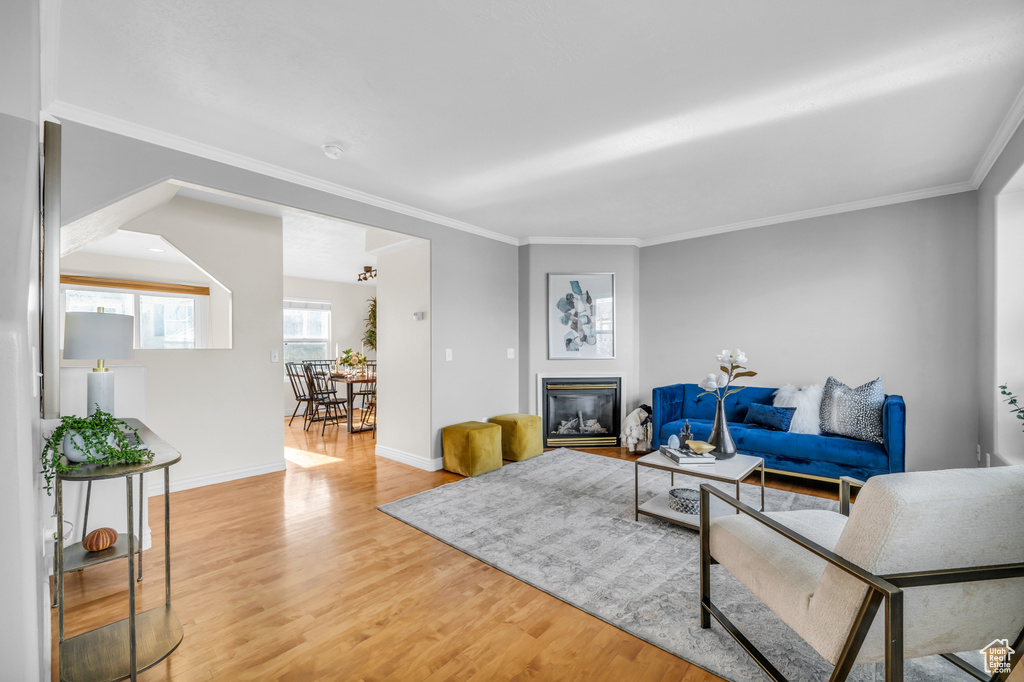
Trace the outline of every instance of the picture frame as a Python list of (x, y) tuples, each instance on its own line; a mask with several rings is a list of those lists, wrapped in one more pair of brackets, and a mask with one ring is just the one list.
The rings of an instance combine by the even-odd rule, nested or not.
[(586, 360), (615, 358), (615, 282), (613, 273), (592, 273), (570, 274), (548, 273), (547, 291), (548, 345), (548, 358)]

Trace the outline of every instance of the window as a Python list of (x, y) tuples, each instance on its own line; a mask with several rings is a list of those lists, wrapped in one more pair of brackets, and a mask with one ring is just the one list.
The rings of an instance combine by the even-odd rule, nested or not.
[(208, 295), (185, 295), (152, 291), (85, 286), (77, 285), (62, 285), (64, 310), (60, 316), (63, 324), (63, 312), (94, 312), (101, 306), (106, 312), (131, 315), (135, 318), (135, 333), (134, 348), (139, 349), (192, 349), (205, 347), (204, 323), (208, 308)]
[(193, 298), (149, 295), (139, 295), (140, 324), (140, 347), (145, 349), (154, 348), (195, 348), (195, 302)]
[(284, 362), (301, 362), (305, 360), (324, 360), (330, 358), (331, 324), (330, 302), (301, 299), (284, 299)]

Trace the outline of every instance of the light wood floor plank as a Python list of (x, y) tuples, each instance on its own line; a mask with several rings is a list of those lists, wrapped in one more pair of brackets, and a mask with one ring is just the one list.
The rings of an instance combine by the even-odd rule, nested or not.
[[(468, 556), (378, 511), (376, 506), (462, 478), (447, 472), (426, 472), (375, 456), (372, 434), (349, 434), (333, 426), (323, 438), (317, 431), (304, 432), (299, 421), (285, 428), (285, 443), (307, 467), (289, 462), (286, 471), (171, 494), (172, 598), (186, 635), (177, 652), (139, 677), (143, 680), (278, 680), (286, 682), (313, 680), (417, 681), (464, 680), (681, 680), (692, 682), (720, 679)], [(70, 636), (124, 617), (127, 606), (125, 562), (111, 562), (66, 576), (67, 631)], [(145, 580), (138, 585), (139, 610), (157, 607), (163, 600), (163, 498), (155, 498), (149, 510), (154, 548), (144, 553)], [(771, 479), (774, 487), (833, 496), (829, 489), (786, 479)], [(631, 461), (635, 456), (615, 447), (590, 451)], [(57, 661), (55, 611), (53, 661)]]

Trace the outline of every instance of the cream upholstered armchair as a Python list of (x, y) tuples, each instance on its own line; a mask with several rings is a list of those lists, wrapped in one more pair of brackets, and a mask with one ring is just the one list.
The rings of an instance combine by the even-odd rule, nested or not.
[[(701, 485), (701, 626), (707, 629), (713, 616), (775, 681), (786, 679), (711, 601), (710, 566), (718, 562), (835, 667), (832, 680), (845, 680), (853, 664), (885, 661), (885, 679), (891, 682), (903, 681), (903, 659), (940, 654), (979, 679), (989, 678), (951, 652), (979, 650), (995, 640), (1012, 638), (1010, 665), (1016, 665), (1024, 651), (1024, 466), (888, 474), (870, 478), (861, 490), (851, 515), (815, 509), (763, 514), (708, 485)], [(737, 508), (742, 513), (710, 519), (707, 512), (711, 494)], [(842, 511), (849, 509), (849, 480), (843, 480)], [(1009, 673), (995, 674), (992, 680), (1005, 680)]]

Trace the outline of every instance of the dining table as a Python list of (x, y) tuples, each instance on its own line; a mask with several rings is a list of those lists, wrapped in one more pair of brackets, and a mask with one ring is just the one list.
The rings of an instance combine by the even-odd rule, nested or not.
[(349, 374), (342, 372), (333, 372), (330, 376), (331, 380), (336, 383), (344, 383), (346, 386), (346, 405), (347, 429), (347, 433), (355, 433), (373, 430), (373, 426), (362, 425), (358, 428), (354, 427), (353, 419), (354, 405), (354, 386), (358, 384), (366, 384), (376, 382), (376, 376), (368, 376), (364, 373), (358, 374)]

